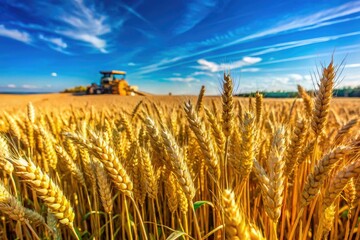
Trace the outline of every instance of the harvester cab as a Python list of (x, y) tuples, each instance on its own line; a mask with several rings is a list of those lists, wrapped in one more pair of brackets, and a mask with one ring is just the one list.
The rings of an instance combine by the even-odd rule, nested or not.
[(115, 71), (100, 71), (100, 72), (102, 75), (100, 82), (103, 89), (103, 93), (115, 93), (113, 94), (117, 93), (112, 91), (116, 90), (114, 89), (115, 85), (119, 84), (120, 81), (123, 82), (121, 85), (127, 85), (127, 83), (125, 80), (126, 72), (121, 71), (117, 71), (113, 70)]
[(89, 94), (115, 94), (125, 96), (138, 94), (139, 95), (144, 95), (136, 90), (138, 90), (136, 86), (129, 86), (129, 85), (125, 79), (126, 75), (126, 72), (122, 71), (114, 70), (111, 71), (101, 71), (99, 72), (103, 75), (102, 76), (100, 80), (100, 85), (98, 85), (94, 83), (92, 85), (88, 87), (87, 92)]

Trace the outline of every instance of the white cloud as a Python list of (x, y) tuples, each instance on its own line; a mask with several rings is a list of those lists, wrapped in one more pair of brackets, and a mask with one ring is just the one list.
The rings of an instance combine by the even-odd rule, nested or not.
[(261, 61), (262, 59), (263, 58), (255, 57), (244, 57), (243, 59), (233, 62), (234, 63), (224, 64), (225, 63), (220, 64), (213, 62), (208, 61), (204, 59), (199, 59), (197, 62), (201, 65), (195, 67), (202, 70), (207, 70), (211, 72), (216, 72), (230, 70), (240, 68), (245, 66), (252, 65)]
[(158, 71), (164, 69), (168, 68), (168, 67), (164, 65), (167, 65), (176, 62), (181, 59), (183, 58), (181, 57), (176, 57), (169, 59), (167, 58), (163, 59), (157, 63), (151, 64), (140, 68), (137, 74), (141, 75), (144, 74)]
[(242, 71), (240, 72), (259, 72), (260, 70), (260, 68), (245, 68), (240, 70)]
[(59, 47), (65, 49), (68, 47), (67, 43), (64, 42), (63, 39), (59, 38), (55, 38), (47, 37), (42, 34), (40, 34), (39, 37), (40, 39), (45, 41), (49, 43)]
[(199, 69), (206, 70), (210, 70), (211, 72), (215, 72), (220, 71), (220, 65), (214, 62), (211, 62), (204, 59), (199, 59), (197, 62), (202, 66), (198, 67)]
[(194, 82), (199, 82), (199, 80), (193, 77), (189, 77), (189, 76), (187, 77), (173, 77), (167, 78), (165, 79), (170, 81), (177, 82), (187, 82), (185, 83)]
[(8, 84), (7, 87), (10, 88), (16, 88), (16, 85), (14, 84)]
[(303, 78), (303, 80), (308, 81), (306, 82), (311, 82), (312, 80), (312, 79), (311, 75), (304, 75)]
[(83, 33), (74, 31), (65, 31), (61, 33), (68, 37), (73, 38), (73, 39), (89, 43), (94, 47), (98, 49), (100, 52), (104, 53), (108, 53), (108, 51), (106, 49), (106, 41), (98, 37), (87, 33)]
[(178, 77), (181, 76), (181, 73), (173, 73), (173, 75)]
[(310, 75), (304, 75), (296, 73), (291, 73), (289, 74), (275, 74), (277, 75), (269, 74), (248, 78), (246, 77), (241, 80), (239, 88), (241, 92), (249, 92), (257, 90), (264, 91), (276, 91), (280, 90), (289, 91), (297, 91), (297, 85), (299, 84), (303, 86), (307, 89), (312, 89), (313, 86)]
[(101, 36), (111, 32), (111, 27), (105, 23), (107, 17), (95, 11), (94, 6), (87, 6), (83, 0), (77, 0), (73, 2), (73, 5), (70, 11), (64, 10), (59, 19), (69, 26), (64, 30), (57, 30), (56, 33), (61, 34), (73, 39), (85, 42), (90, 44), (101, 52), (105, 53), (109, 52), (106, 49), (107, 44), (106, 40), (102, 39)]
[(295, 81), (299, 81), (303, 80), (303, 76), (299, 74), (289, 74), (289, 78)]
[(56, 72), (52, 72), (51, 75), (53, 77), (57, 77), (58, 76)]
[(19, 41), (29, 44), (32, 40), (30, 36), (27, 32), (16, 30), (18, 29), (9, 29), (4, 26), (5, 25), (0, 25), (0, 36), (6, 37)]
[(212, 76), (210, 77), (214, 76), (214, 74), (207, 72), (201, 71), (197, 71), (193, 73), (190, 75), (195, 76), (203, 75)]
[(262, 59), (258, 57), (244, 57), (242, 61), (245, 63), (249, 65), (257, 63), (261, 61)]
[(360, 67), (360, 63), (356, 63), (354, 64), (348, 64), (344, 67), (347, 68), (356, 68)]
[(339, 82), (339, 86), (337, 87), (359, 87), (360, 85), (359, 78), (360, 80), (360, 74), (356, 74), (355, 72), (355, 74), (348, 76), (344, 79), (344, 81)]
[(129, 62), (128, 65), (129, 66), (135, 66), (137, 65), (133, 62)]
[(20, 86), (24, 89), (36, 89), (39, 87), (35, 85), (23, 84), (25, 85)]

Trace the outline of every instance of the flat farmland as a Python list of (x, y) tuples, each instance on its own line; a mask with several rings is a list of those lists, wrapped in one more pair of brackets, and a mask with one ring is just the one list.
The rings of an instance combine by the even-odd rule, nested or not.
[(196, 96), (138, 96), (50, 94), (22, 95), (0, 95), (0, 196), (0, 208), (3, 218), (0, 233), (1, 239), (21, 237), (28, 239), (168, 239), (221, 239), (225, 236), (229, 239), (323, 239), (354, 239), (360, 236), (360, 230), (356, 222), (359, 217), (360, 174), (360, 137), (359, 132), (360, 98), (332, 98), (325, 86), (313, 98), (300, 87), (298, 99), (268, 99), (257, 93), (253, 98), (240, 98), (232, 96), (231, 78), (226, 76), (221, 96), (204, 96), (205, 88)]

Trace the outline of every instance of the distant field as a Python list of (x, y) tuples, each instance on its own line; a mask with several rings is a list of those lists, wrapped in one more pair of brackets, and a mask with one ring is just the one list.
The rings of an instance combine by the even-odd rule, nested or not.
[[(126, 108), (132, 108), (141, 100), (148, 100), (152, 102), (160, 102), (166, 105), (182, 104), (188, 100), (195, 100), (198, 96), (172, 96), (162, 95), (142, 97), (143, 96), (132, 96), (104, 95), (96, 95), (88, 96), (90, 95), (75, 96), (71, 94), (62, 94), (56, 93), (52, 94), (21, 95), (0, 94), (0, 110), (24, 110), (28, 102), (32, 102), (35, 107), (48, 107), (52, 108), (61, 107), (66, 107), (70, 105), (80, 107), (84, 107), (88, 105), (92, 105), (96, 107), (117, 105)], [(333, 98), (333, 104), (341, 104), (345, 103), (350, 108), (354, 107), (359, 109), (360, 105), (360, 98)], [(295, 100), (287, 98), (285, 99), (277, 98), (273, 99), (265, 98), (264, 102), (291, 102)], [(205, 97), (205, 101), (221, 101), (221, 97)], [(248, 101), (248, 98), (241, 98), (236, 98), (242, 101)]]

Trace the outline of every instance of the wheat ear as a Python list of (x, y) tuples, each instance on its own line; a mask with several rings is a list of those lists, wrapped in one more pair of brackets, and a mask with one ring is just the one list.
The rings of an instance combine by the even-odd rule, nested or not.
[(43, 173), (41, 169), (35, 166), (31, 160), (27, 161), (22, 158), (17, 159), (11, 159), (16, 171), (15, 173), (35, 190), (39, 197), (41, 198), (51, 211), (62, 224), (70, 226), (72, 228), (75, 215), (73, 209), (70, 204), (69, 200), (65, 197), (62, 191), (50, 178), (47, 174)]
[(297, 164), (301, 149), (302, 149), (303, 145), (306, 135), (306, 124), (304, 120), (300, 119), (299, 119), (296, 124), (295, 128), (293, 132), (293, 136), (292, 136), (290, 145), (287, 149), (285, 160), (286, 164), (285, 173), (287, 176), (291, 176), (290, 175)]
[(207, 133), (205, 126), (198, 116), (196, 112), (195, 112), (191, 103), (189, 102), (190, 103), (186, 103), (184, 109), (187, 115), (188, 122), (190, 123), (190, 127), (191, 129), (194, 133), (196, 137), (201, 149), (207, 163), (210, 167), (211, 172), (215, 178), (215, 179), (219, 179), (220, 177), (221, 172), (220, 170), (219, 161), (216, 154), (214, 150), (213, 143)]
[(254, 122), (255, 124), (255, 119), (252, 113), (248, 112), (247, 111), (244, 115), (243, 125), (241, 130), (242, 136), (242, 141), (240, 146), (241, 152), (239, 161), (240, 161), (238, 168), (240, 172), (241, 177), (243, 180), (247, 179), (252, 169), (253, 164), (253, 160), (255, 157), (255, 129)]
[(312, 121), (311, 126), (315, 136), (319, 136), (322, 132), (326, 124), (330, 107), (330, 102), (332, 98), (333, 89), (334, 85), (335, 77), (335, 71), (332, 60), (328, 66), (329, 67), (324, 67), (323, 70), (319, 85), (318, 84), (319, 88), (316, 95), (315, 104), (312, 116)]
[(307, 113), (308, 117), (310, 117), (312, 116), (312, 112), (314, 104), (312, 98), (310, 96), (301, 85), (298, 85), (298, 92), (301, 97), (303, 100), (304, 105), (306, 113)]
[(110, 182), (108, 178), (108, 176), (102, 164), (98, 161), (97, 161), (95, 162), (94, 162), (96, 173), (97, 181), (99, 189), (100, 198), (103, 206), (106, 213), (111, 214), (113, 211), (113, 204), (111, 187)]
[(23, 222), (26, 220), (25, 215), (25, 209), (19, 201), (12, 195), (11, 195), (5, 187), (3, 183), (4, 182), (0, 182), (0, 209), (3, 213), (7, 214), (10, 218), (14, 220)]
[(227, 137), (231, 136), (234, 126), (234, 112), (233, 91), (233, 82), (231, 77), (230, 74), (226, 74), (224, 73), (223, 85), (222, 102), (223, 111), (222, 112), (222, 121), (223, 127), (222, 127), (225, 137)]
[(76, 179), (81, 185), (85, 187), (86, 185), (83, 173), (82, 172), (79, 167), (78, 167), (70, 156), (60, 145), (56, 145), (55, 147), (55, 151), (56, 151), (59, 157), (65, 164), (67, 168), (70, 172)]
[(352, 150), (352, 148), (348, 146), (339, 146), (327, 154), (319, 161), (315, 167), (313, 172), (308, 175), (307, 180), (303, 189), (301, 201), (302, 206), (307, 206), (311, 201), (311, 200), (315, 198), (318, 193), (328, 174), (339, 160), (343, 159), (345, 155), (350, 153)]
[(218, 121), (214, 115), (208, 108), (204, 107), (205, 112), (208, 120), (210, 122), (214, 138), (218, 148), (219, 153), (222, 153), (225, 147), (225, 136)]
[(96, 157), (103, 163), (105, 168), (116, 188), (125, 194), (130, 195), (132, 194), (133, 184), (125, 169), (118, 158), (113, 149), (109, 146), (106, 143), (101, 137), (90, 131), (90, 137), (92, 141), (90, 142), (78, 135), (74, 134), (66, 133), (66, 136), (72, 139), (76, 143), (83, 147), (87, 148)]
[(10, 157), (10, 150), (8, 146), (8, 144), (6, 140), (3, 136), (0, 135), (0, 169), (4, 170), (7, 174), (11, 175), (14, 169), (13, 165), (8, 161), (7, 162), (6, 158)]
[(226, 239), (250, 239), (250, 234), (249, 227), (246, 221), (246, 219), (244, 215), (240, 210), (235, 201), (235, 196), (234, 194), (231, 190), (227, 189), (223, 191), (222, 196), (223, 207), (225, 215), (225, 225)]
[(357, 124), (358, 123), (358, 119), (353, 119), (348, 122), (340, 129), (335, 137), (334, 142), (337, 146), (338, 145), (342, 144), (345, 138), (350, 132)]
[(176, 177), (178, 182), (183, 190), (188, 200), (191, 202), (195, 195), (195, 187), (188, 168), (185, 161), (180, 148), (179, 147), (171, 134), (165, 130), (163, 130), (162, 133), (162, 137), (164, 141), (165, 146), (170, 158), (172, 170)]
[(205, 92), (205, 86), (203, 85), (200, 90), (197, 101), (195, 106), (195, 110), (196, 112), (200, 112), (202, 110), (203, 104), (203, 100)]
[(355, 178), (359, 176), (360, 172), (360, 163), (357, 158), (352, 161), (352, 162), (344, 167), (339, 171), (336, 174), (332, 179), (327, 189), (326, 188), (325, 196), (323, 202), (323, 206), (324, 204), (325, 208), (330, 206), (340, 194), (341, 192), (346, 186), (352, 178)]

